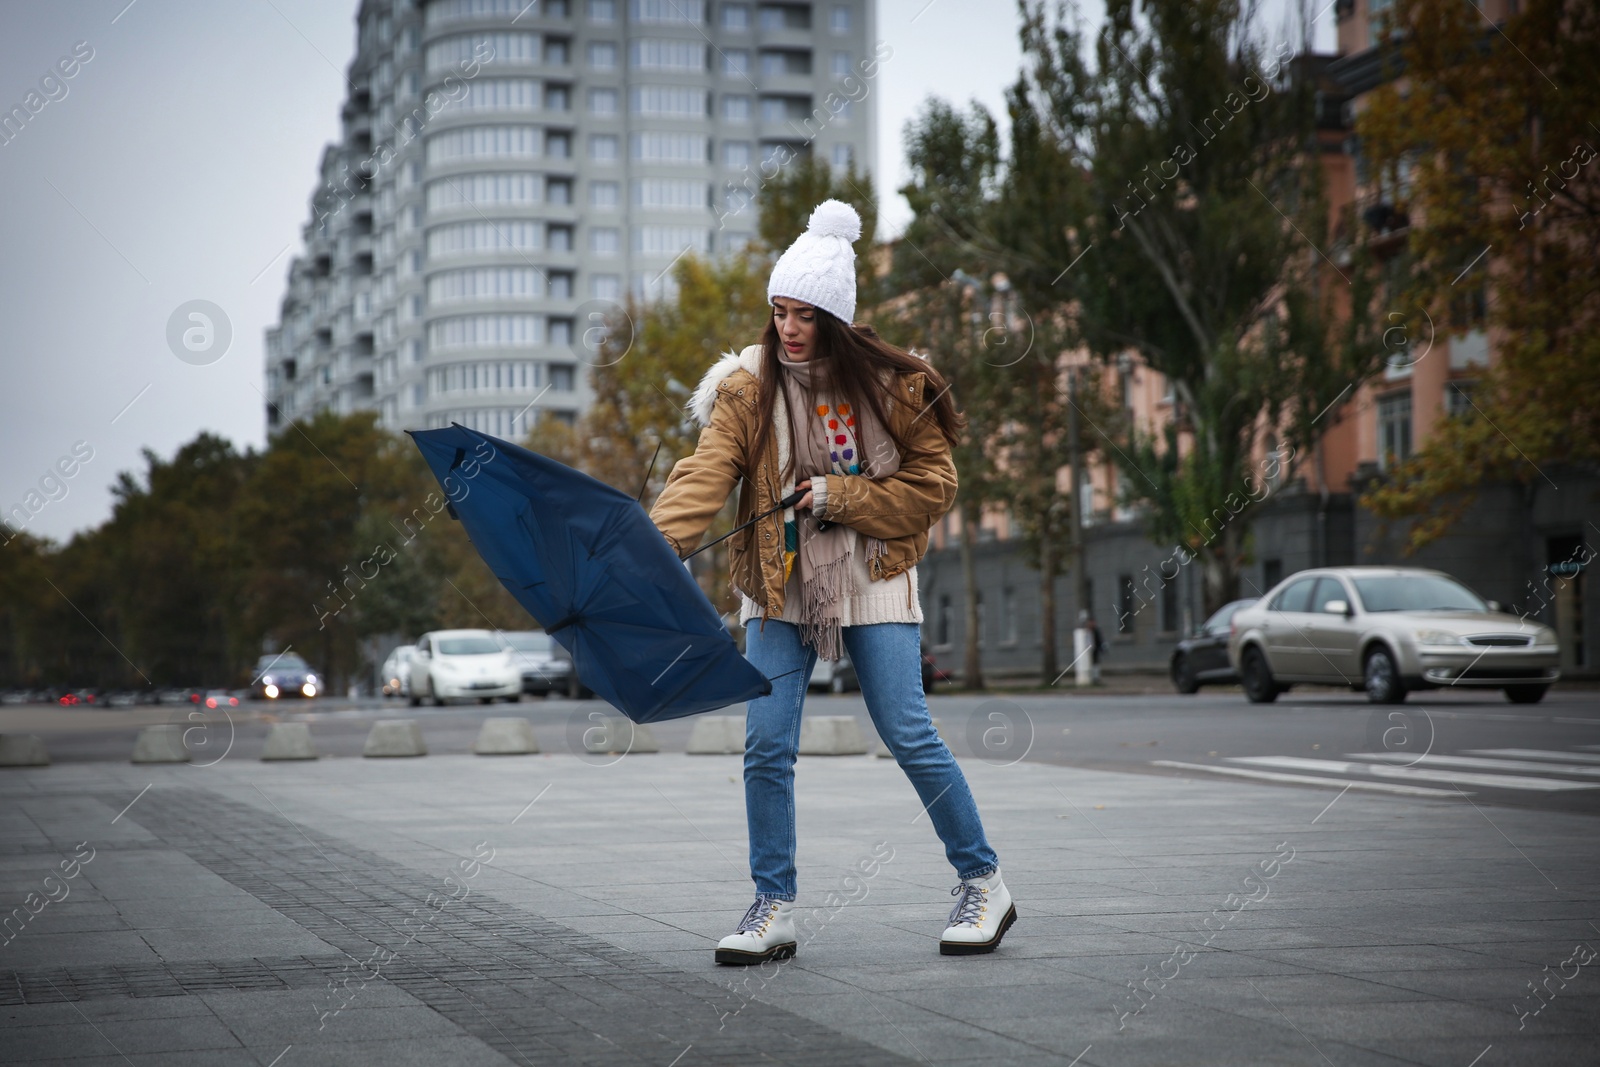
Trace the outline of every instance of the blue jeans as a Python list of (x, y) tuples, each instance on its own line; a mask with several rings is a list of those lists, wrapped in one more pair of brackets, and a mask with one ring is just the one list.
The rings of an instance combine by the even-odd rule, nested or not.
[[(963, 773), (932, 725), (921, 682), (921, 645), (919, 628), (913, 622), (848, 626), (841, 631), (873, 723), (916, 790), (959, 878), (985, 877), (997, 870), (997, 857), (986, 841), (977, 808)], [(746, 627), (746, 657), (773, 682), (773, 693), (748, 703), (744, 775), (752, 876), (757, 892), (792, 902), (797, 897), (794, 768), (798, 753), (802, 709), (816, 653), (801, 641), (798, 628), (788, 622), (752, 620)]]

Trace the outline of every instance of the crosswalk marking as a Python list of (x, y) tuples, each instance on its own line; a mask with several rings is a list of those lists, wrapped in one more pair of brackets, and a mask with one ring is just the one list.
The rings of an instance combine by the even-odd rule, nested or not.
[(1600, 788), (1600, 782), (1575, 782), (1570, 780), (1509, 775), (1478, 774), (1464, 771), (1433, 770), (1379, 764), (1285, 756), (1266, 756), (1262, 757), (1231, 757), (1228, 762), (1290, 770), (1313, 771), (1343, 775), (1363, 773), (1375, 776), (1403, 780), (1455, 783), (1483, 787), (1516, 789), (1541, 792), (1553, 792)]
[(1505, 749), (1483, 749), (1465, 750), (1471, 755), (1503, 757), (1532, 760), (1545, 760), (1557, 762), (1578, 762), (1600, 764), (1600, 754), (1591, 754), (1583, 752), (1507, 748)]
[(1243, 768), (1165, 760), (1154, 760), (1151, 765), (1182, 770), (1224, 775), (1249, 779), (1342, 788), (1415, 796), (1446, 797), (1459, 797), (1463, 794), (1457, 790), (1398, 784), (1254, 770)]
[(1397, 763), (1413, 766), (1419, 765), (1489, 770), (1518, 771), (1530, 771), (1538, 773), (1600, 777), (1600, 766), (1544, 762), (1534, 760), (1429, 754), (1415, 756), (1397, 752), (1345, 754), (1347, 759)]

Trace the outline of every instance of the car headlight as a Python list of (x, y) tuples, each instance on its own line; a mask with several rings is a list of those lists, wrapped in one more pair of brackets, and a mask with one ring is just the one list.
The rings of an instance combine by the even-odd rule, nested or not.
[(264, 675), (261, 680), (266, 685), (271, 685), (275, 682), (273, 676), (269, 675)]
[(1540, 626), (1535, 632), (1532, 642), (1534, 646), (1556, 646), (1558, 643), (1558, 638), (1554, 630)]
[(264, 692), (266, 697), (270, 699), (274, 699), (278, 697), (280, 692), (278, 687), (274, 684), (269, 684), (265, 685)]
[(313, 673), (307, 673), (305, 677), (305, 681), (314, 685), (318, 682), (317, 676)]
[(1417, 644), (1429, 646), (1445, 646), (1458, 647), (1467, 644), (1466, 640), (1458, 634), (1445, 631), (1433, 630), (1419, 630), (1416, 634)]

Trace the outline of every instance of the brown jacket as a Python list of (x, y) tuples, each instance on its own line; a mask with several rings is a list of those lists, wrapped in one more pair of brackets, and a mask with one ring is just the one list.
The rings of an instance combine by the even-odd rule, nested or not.
[[(698, 386), (689, 409), (702, 428), (695, 453), (676, 463), (650, 515), (680, 557), (695, 549), (738, 482), (739, 494), (736, 523), (741, 524), (776, 505), (807, 472), (785, 474), (790, 455), (789, 424), (783, 390), (778, 390), (772, 427), (756, 425), (762, 347), (753, 345), (716, 363)], [(909, 448), (896, 473), (880, 479), (828, 474), (825, 519), (885, 541), (885, 552), (869, 563), (873, 580), (892, 578), (915, 566), (926, 550), (929, 528), (949, 511), (957, 491), (957, 476), (948, 445), (933, 418), (921, 418), (929, 401), (925, 374), (898, 374), (887, 416)], [(783, 512), (778, 512), (730, 539), (732, 585), (774, 617), (784, 609)]]

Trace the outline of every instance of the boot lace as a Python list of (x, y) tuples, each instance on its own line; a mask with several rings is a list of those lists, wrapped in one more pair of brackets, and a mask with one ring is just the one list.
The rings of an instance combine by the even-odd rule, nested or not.
[(980, 923), (980, 913), (986, 901), (986, 890), (982, 886), (967, 882), (963, 882), (951, 890), (951, 895), (960, 897), (949, 916), (949, 925), (971, 924), (976, 925)]
[(774, 906), (780, 903), (777, 898), (764, 895), (758, 895), (737, 928), (736, 933), (761, 934), (773, 914)]

